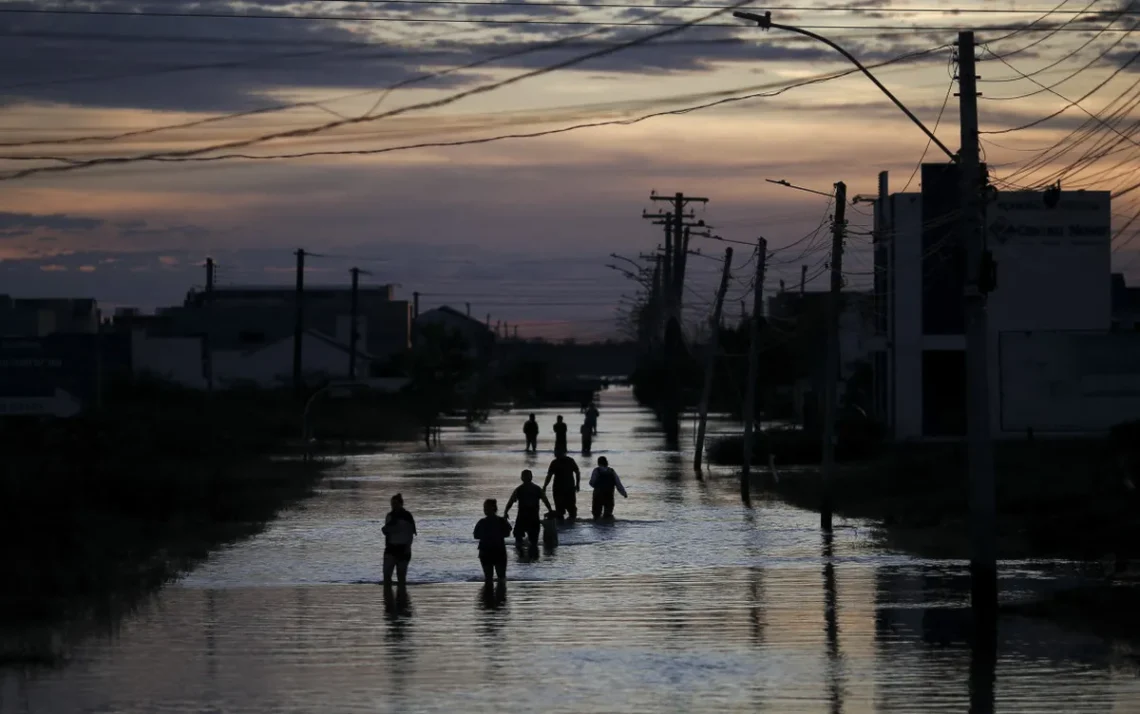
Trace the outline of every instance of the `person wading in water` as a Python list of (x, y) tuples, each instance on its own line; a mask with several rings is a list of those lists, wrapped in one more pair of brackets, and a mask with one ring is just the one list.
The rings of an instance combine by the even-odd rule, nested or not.
[(411, 545), (416, 534), (416, 526), (412, 514), (404, 509), (402, 495), (397, 494), (391, 498), (392, 510), (386, 516), (384, 525), (381, 530), (386, 538), (383, 563), (383, 580), (386, 587), (391, 587), (393, 570), (396, 570), (400, 588), (406, 587), (407, 571), (411, 556)]
[(478, 521), (474, 529), (474, 538), (479, 541), (479, 557), (486, 583), (490, 585), (496, 573), (500, 583), (505, 582), (506, 576), (507, 555), (505, 539), (511, 535), (511, 524), (507, 519), (497, 514), (497, 499), (487, 499), (484, 503), (484, 518)]
[(526, 451), (532, 452), (537, 451), (537, 438), (539, 431), (539, 426), (536, 420), (536, 414), (529, 414), (529, 420), (525, 422), (523, 430), (526, 441)]
[(555, 435), (555, 445), (554, 450), (556, 454), (564, 454), (568, 451), (567, 444), (567, 438), (568, 428), (567, 424), (563, 421), (563, 417), (559, 415), (553, 428)]
[(539, 505), (544, 503), (548, 511), (554, 510), (544, 491), (533, 482), (533, 473), (528, 469), (521, 472), (522, 484), (515, 489), (505, 507), (503, 517), (508, 519), (511, 508), (517, 501), (519, 506), (514, 528), (514, 534), (517, 544), (521, 546), (525, 537), (533, 548), (537, 547), (541, 525)]
[(589, 480), (589, 485), (593, 488), (592, 507), (592, 513), (594, 520), (613, 520), (614, 496), (615, 490), (625, 498), (629, 497), (616, 472), (608, 464), (607, 458), (603, 456), (598, 458), (598, 465), (593, 471)]
[(571, 522), (577, 519), (576, 493), (580, 490), (580, 470), (574, 459), (562, 452), (551, 461), (543, 488), (544, 493), (553, 479), (554, 483), (553, 492), (554, 509), (560, 523), (568, 517)]

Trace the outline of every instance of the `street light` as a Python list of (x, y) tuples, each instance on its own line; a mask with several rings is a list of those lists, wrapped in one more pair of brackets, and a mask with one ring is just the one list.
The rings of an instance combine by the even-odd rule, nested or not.
[(773, 28), (784, 30), (800, 34), (824, 43), (837, 51), (854, 64), (864, 74), (901, 110), (923, 131), (925, 135), (949, 157), (953, 160), (957, 160), (957, 154), (948, 148), (904, 105), (854, 56), (836, 43), (818, 34), (798, 27), (774, 23), (771, 20), (771, 12), (766, 12), (762, 15), (754, 13), (736, 11), (732, 14), (738, 18), (755, 22), (761, 29), (766, 30)]

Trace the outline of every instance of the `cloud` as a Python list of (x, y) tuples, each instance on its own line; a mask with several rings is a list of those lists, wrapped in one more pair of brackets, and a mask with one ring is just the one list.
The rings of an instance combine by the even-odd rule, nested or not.
[(0, 236), (9, 238), (26, 236), (39, 230), (47, 230), (59, 232), (82, 232), (95, 230), (105, 225), (105, 220), (87, 217), (78, 217), (65, 214), (57, 214), (41, 215), (24, 213), (0, 212)]

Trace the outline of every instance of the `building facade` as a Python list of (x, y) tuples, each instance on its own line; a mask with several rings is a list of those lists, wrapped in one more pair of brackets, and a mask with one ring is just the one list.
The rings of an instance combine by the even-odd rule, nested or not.
[[(958, 227), (958, 178), (955, 166), (923, 165), (921, 193), (888, 194), (886, 176), (882, 175), (875, 215), (876, 304), (880, 306), (877, 330), (885, 338), (880, 352), (874, 357), (878, 397), (889, 431), (896, 440), (960, 438), (966, 429), (966, 383), (964, 286), (966, 262)], [(1108, 192), (1064, 191), (1048, 200), (1044, 192), (1002, 191), (987, 205), (985, 226), (989, 248), (996, 263), (996, 289), (988, 296), (990, 414), (993, 436), (1024, 436), (1029, 425), (1011, 415), (1030, 399), (1001, 378), (1019, 369), (1012, 352), (1002, 353), (1003, 335), (1071, 332), (1108, 333), (1112, 319), (1110, 201)]]

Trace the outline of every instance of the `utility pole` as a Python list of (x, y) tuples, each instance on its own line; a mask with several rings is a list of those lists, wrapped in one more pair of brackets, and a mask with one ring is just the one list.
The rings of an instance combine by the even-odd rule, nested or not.
[(296, 258), (295, 318), (293, 366), (293, 385), (296, 393), (299, 397), (303, 393), (302, 351), (304, 324), (303, 294), (304, 290), (304, 266), (306, 250), (300, 249), (295, 252)]
[[(204, 370), (208, 392), (213, 392), (214, 383), (213, 354), (208, 326), (204, 333), (204, 349), (205, 353)], [(206, 308), (213, 307), (216, 266), (212, 257), (206, 257), (206, 279), (205, 296)]]
[(725, 250), (724, 267), (721, 281), (716, 297), (713, 314), (710, 323), (710, 332), (703, 389), (699, 410), (699, 419), (697, 431), (697, 439), (694, 457), (694, 468), (697, 473), (701, 473), (706, 426), (709, 404), (713, 382), (716, 357), (719, 351), (719, 330), (723, 303), (727, 290), (730, 272), (733, 249), (729, 247)]
[[(684, 231), (686, 227), (685, 219), (693, 216), (685, 213), (687, 205), (694, 202), (707, 203), (707, 198), (686, 196), (680, 191), (671, 196), (651, 195), (651, 201), (666, 201), (672, 204), (672, 212), (653, 215), (643, 212), (643, 217), (658, 219), (666, 226), (666, 241), (663, 271), (662, 293), (664, 306), (665, 328), (664, 362), (667, 378), (659, 415), (664, 429), (667, 443), (674, 448), (679, 444), (680, 430), (679, 420), (683, 405), (678, 365), (683, 343), (680, 309), (680, 294), (683, 287), (677, 280), (685, 253), (682, 248)], [(695, 225), (703, 226), (703, 220)]]
[(420, 293), (416, 290), (413, 294), (413, 321), (419, 317), (420, 307)]
[(350, 318), (350, 342), (349, 375), (351, 380), (356, 380), (356, 365), (359, 335), (358, 324), (358, 292), (359, 274), (371, 274), (355, 267), (350, 270), (352, 276)]
[(835, 212), (832, 230), (833, 235), (830, 262), (830, 288), (825, 308), (826, 350), (824, 368), (824, 415), (821, 468), (821, 527), (826, 532), (832, 532), (832, 484), (834, 476), (837, 409), (837, 383), (840, 367), (838, 332), (842, 282), (842, 258), (846, 228), (845, 210), (846, 202), (846, 184), (838, 181), (835, 185)]
[(990, 428), (988, 357), (987, 293), (993, 288), (992, 256), (986, 247), (982, 226), (984, 179), (979, 157), (977, 97), (974, 32), (959, 32), (957, 49), (961, 132), (959, 159), (961, 190), (961, 236), (966, 254), (966, 277), (964, 289), (964, 303), (966, 323), (968, 438), (967, 458), (970, 488), (972, 608), (977, 624), (992, 621), (997, 604), (995, 478)]
[(801, 265), (800, 293), (801, 297), (805, 294), (806, 284), (806, 278), (808, 269), (808, 265)]
[(749, 485), (755, 415), (755, 396), (758, 379), (758, 368), (760, 329), (760, 321), (763, 304), (763, 291), (766, 262), (766, 239), (759, 237), (757, 247), (757, 264), (753, 297), (753, 311), (750, 324), (750, 337), (748, 357), (748, 373), (743, 415), (744, 419), (742, 468), (740, 480), (740, 491), (742, 500), (746, 505), (750, 505)]

